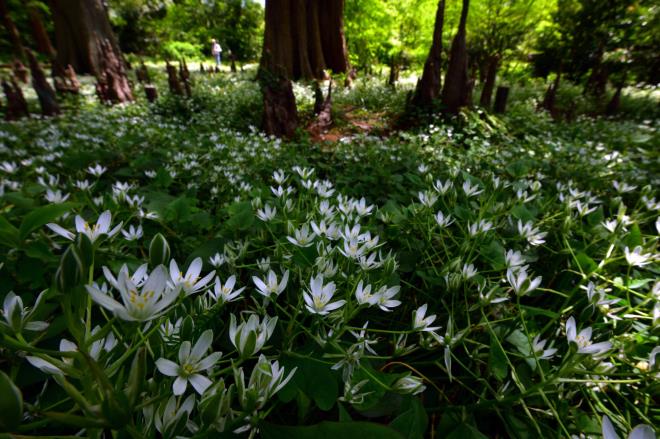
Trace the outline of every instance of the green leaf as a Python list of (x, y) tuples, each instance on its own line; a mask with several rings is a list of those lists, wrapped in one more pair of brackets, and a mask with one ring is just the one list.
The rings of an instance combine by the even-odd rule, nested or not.
[(519, 204), (512, 208), (511, 212), (512, 216), (523, 221), (523, 222), (534, 221), (536, 214), (531, 211), (523, 204)]
[(291, 393), (293, 389), (297, 388), (315, 402), (320, 409), (326, 411), (331, 409), (336, 402), (339, 395), (337, 372), (333, 371), (330, 364), (323, 363), (311, 358), (289, 357), (282, 357), (282, 366), (287, 370), (291, 370), (297, 366), (297, 370), (292, 379), (280, 392), (282, 401), (289, 401), (295, 397), (295, 392)]
[(46, 224), (54, 221), (70, 210), (75, 206), (75, 203), (61, 203), (57, 204), (53, 204), (37, 208), (26, 215), (21, 224), (19, 232), (19, 237), (21, 241), (25, 240), (31, 232), (45, 225)]
[(490, 262), (492, 268), (496, 270), (500, 270), (506, 268), (505, 261), (505, 250), (503, 246), (497, 240), (493, 240), (487, 245), (481, 247), (480, 252), (481, 256)]
[(585, 274), (589, 274), (595, 271), (598, 267), (598, 266), (593, 259), (584, 253), (580, 252), (575, 256), (575, 260), (581, 272)]
[(390, 426), (403, 434), (404, 437), (408, 439), (415, 439), (424, 438), (428, 423), (428, 417), (423, 405), (418, 398), (410, 398), (409, 408), (391, 422)]
[(495, 338), (495, 336), (491, 335), (491, 340), (489, 360), (489, 367), (492, 374), (494, 376), (501, 381), (505, 379), (508, 375), (508, 367), (507, 358), (505, 353)]
[(318, 424), (310, 426), (286, 426), (264, 423), (260, 425), (261, 434), (264, 439), (335, 439), (339, 438), (346, 439), (401, 439), (405, 437), (395, 430), (389, 427), (379, 424), (368, 422), (331, 422), (325, 421)]
[(18, 229), (2, 216), (0, 216), (0, 245), (4, 245), (11, 248), (19, 246), (20, 242), (19, 237), (19, 233)]
[(630, 229), (630, 231), (625, 238), (625, 242), (627, 246), (631, 249), (635, 248), (634, 247), (643, 245), (643, 241), (641, 231), (638, 225), (634, 224)]
[(489, 439), (484, 435), (475, 427), (467, 424), (461, 424), (455, 429), (447, 436), (444, 438), (449, 439)]
[(229, 215), (229, 218), (224, 225), (230, 230), (246, 230), (250, 228), (254, 222), (255, 217), (253, 211), (252, 206), (250, 202), (235, 202), (226, 209)]
[(0, 395), (3, 395), (0, 398), (0, 432), (9, 432), (14, 430), (20, 425), (23, 415), (23, 398), (20, 390), (4, 372), (0, 371)]

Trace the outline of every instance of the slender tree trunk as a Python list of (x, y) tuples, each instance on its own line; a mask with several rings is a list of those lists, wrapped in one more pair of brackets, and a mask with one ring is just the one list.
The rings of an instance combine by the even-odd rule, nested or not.
[(425, 63), (422, 75), (416, 86), (414, 94), (411, 103), (415, 107), (427, 107), (431, 105), (433, 101), (439, 97), (441, 90), (441, 85), (442, 37), (444, 20), (445, 0), (439, 0), (436, 13), (432, 45)]
[(497, 70), (499, 66), (500, 59), (498, 55), (494, 55), (489, 57), (488, 66), (485, 80), (480, 98), (480, 105), (485, 108), (489, 108), (491, 104), (492, 94), (495, 86)]
[(544, 97), (541, 107), (547, 111), (555, 118), (558, 116), (557, 111), (555, 107), (556, 99), (557, 92), (560, 84), (562, 72), (562, 67), (560, 64), (555, 80), (548, 88)]
[(0, 0), (0, 18), (7, 32), (14, 56), (20, 60), (26, 60), (26, 55), (24, 47), (21, 41), (19, 33), (13, 21), (10, 16), (6, 0)]
[(504, 113), (506, 110), (506, 106), (510, 88), (508, 87), (501, 86), (497, 88), (497, 89), (494, 107), (494, 113)]
[(43, 23), (40, 11), (34, 6), (28, 6), (28, 16), (31, 29), (32, 35), (36, 43), (36, 47), (38, 51), (49, 59), (53, 59), (55, 57), (56, 53), (49, 36)]
[(71, 65), (79, 73), (91, 73), (98, 75), (102, 72), (103, 53), (102, 46), (107, 39), (114, 53), (122, 64), (124, 61), (116, 37), (112, 31), (107, 12), (102, 0), (50, 0), (51, 10), (55, 27), (55, 37), (58, 60), (62, 66)]
[(609, 102), (606, 107), (605, 114), (611, 116), (617, 114), (619, 110), (620, 106), (621, 96), (624, 85), (624, 81), (621, 81), (617, 86), (616, 90), (614, 94)]
[(468, 80), (468, 63), (466, 43), (466, 25), (469, 7), (469, 0), (463, 0), (463, 4), (460, 21), (457, 33), (453, 40), (451, 49), (448, 69), (446, 74), (444, 87), (442, 93), (442, 102), (445, 108), (445, 112), (451, 114), (457, 114), (460, 108), (468, 104), (469, 87)]
[(274, 6), (266, 9), (266, 24), (271, 23), (266, 28), (264, 38), (269, 40), (268, 53), (263, 52), (261, 64), (268, 62), (283, 68), (283, 74), (290, 79), (323, 79), (325, 69), (331, 69), (335, 72), (347, 72), (349, 68), (345, 38), (343, 28), (344, 0), (323, 1), (289, 0), (267, 0)]
[(56, 99), (56, 96), (54, 91), (48, 82), (44, 73), (31, 51), (26, 51), (29, 61), (32, 78), (32, 84), (37, 94), (42, 110), (42, 114), (45, 116), (54, 116), (60, 114), (60, 109)]

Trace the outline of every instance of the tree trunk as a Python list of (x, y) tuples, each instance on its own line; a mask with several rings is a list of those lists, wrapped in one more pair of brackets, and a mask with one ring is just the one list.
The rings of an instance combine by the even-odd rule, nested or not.
[(20, 60), (25, 60), (26, 58), (25, 50), (21, 41), (19, 33), (14, 23), (9, 14), (6, 0), (0, 0), (0, 19), (6, 29), (11, 46), (15, 57)]
[(32, 35), (36, 43), (36, 47), (38, 51), (49, 59), (53, 59), (56, 55), (56, 53), (42, 20), (40, 11), (33, 5), (28, 7), (28, 16), (31, 29)]
[(433, 37), (433, 41), (427, 58), (425, 62), (422, 75), (416, 86), (411, 105), (418, 108), (429, 107), (435, 99), (439, 97), (441, 89), (441, 81), (442, 37), (444, 20), (445, 0), (439, 0), (436, 13)]
[(97, 85), (96, 83), (97, 94), (102, 102), (113, 104), (123, 103), (133, 101), (133, 97), (129, 81), (125, 70), (125, 66), (118, 53), (115, 52), (110, 42), (106, 40), (102, 42), (100, 47), (102, 55), (100, 69), (100, 74), (97, 74)]
[(56, 99), (55, 93), (48, 82), (44, 73), (31, 51), (26, 51), (29, 62), (32, 78), (32, 84), (38, 96), (42, 111), (43, 116), (54, 116), (60, 114), (60, 109)]
[(279, 66), (282, 74), (291, 79), (323, 79), (325, 69), (331, 69), (335, 72), (347, 72), (349, 68), (343, 25), (344, 0), (335, 0), (326, 2), (299, 0), (267, 0), (265, 40), (271, 41), (267, 48), (265, 42), (261, 62), (262, 66), (268, 65)]
[(480, 105), (485, 108), (489, 108), (491, 104), (492, 94), (495, 86), (497, 70), (499, 66), (499, 56), (495, 55), (489, 58), (488, 66), (485, 80), (480, 98)]
[(291, 138), (298, 126), (298, 118), (295, 98), (290, 78), (293, 74), (293, 44), (291, 36), (291, 25), (296, 20), (290, 20), (292, 0), (266, 0), (265, 26), (263, 47), (259, 70), (257, 75), (263, 96), (263, 129), (268, 135)]
[(3, 79), (2, 82), (2, 86), (7, 102), (7, 110), (5, 115), (5, 119), (10, 121), (19, 119), (23, 117), (28, 117), (29, 113), (27, 103), (20, 87), (13, 78), (8, 82)]
[(605, 115), (612, 116), (618, 113), (620, 106), (620, 102), (622, 90), (624, 86), (624, 82), (620, 82), (617, 86), (616, 91), (607, 105), (605, 112)]
[(166, 69), (168, 76), (168, 81), (169, 89), (172, 94), (180, 96), (184, 94), (183, 89), (178, 77), (176, 67), (172, 65), (168, 62), (166, 62)]
[(105, 41), (109, 41), (113, 52), (122, 64), (124, 63), (122, 54), (110, 24), (105, 6), (101, 0), (50, 0), (51, 10), (55, 27), (55, 36), (58, 62), (63, 66), (71, 64), (78, 73), (91, 73), (100, 76), (104, 56), (102, 47)]
[(152, 84), (148, 84), (144, 86), (145, 95), (149, 103), (152, 103), (156, 101), (158, 97), (158, 93), (156, 87)]
[(461, 14), (460, 21), (457, 33), (453, 40), (450, 55), (448, 69), (446, 74), (444, 87), (442, 93), (442, 102), (445, 108), (444, 111), (449, 114), (457, 114), (460, 108), (468, 104), (469, 87), (468, 80), (468, 63), (466, 43), (466, 25), (469, 6), (469, 0), (463, 0), (463, 4)]
[(399, 78), (400, 68), (399, 59), (399, 55), (392, 55), (390, 61), (390, 71), (387, 83), (387, 85), (394, 88)]
[(555, 107), (556, 97), (561, 78), (562, 72), (562, 66), (560, 65), (554, 82), (548, 88), (544, 97), (541, 107), (547, 111), (555, 118), (558, 116), (557, 111)]
[(510, 90), (509, 87), (500, 86), (497, 89), (494, 107), (494, 113), (504, 113), (506, 110), (506, 106), (509, 93)]

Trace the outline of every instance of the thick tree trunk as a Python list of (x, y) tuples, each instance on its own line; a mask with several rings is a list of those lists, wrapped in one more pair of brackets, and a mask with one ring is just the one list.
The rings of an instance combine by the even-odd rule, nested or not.
[(104, 54), (102, 47), (105, 41), (109, 41), (114, 53), (123, 65), (123, 59), (120, 49), (110, 24), (105, 6), (101, 0), (50, 0), (51, 10), (55, 26), (55, 36), (58, 62), (63, 66), (71, 64), (78, 73), (91, 73), (97, 75), (101, 74)]
[(489, 108), (491, 104), (492, 95), (494, 88), (496, 80), (497, 69), (498, 69), (500, 60), (499, 56), (495, 55), (489, 58), (487, 71), (485, 80), (480, 98), (480, 105), (485, 108)]
[(124, 103), (133, 101), (132, 91), (125, 70), (125, 66), (119, 55), (121, 54), (115, 52), (110, 42), (106, 40), (101, 43), (101, 51), (103, 56), (101, 60), (100, 70), (100, 74), (97, 74), (97, 85), (96, 83), (97, 94), (102, 102), (113, 104)]
[(28, 106), (20, 87), (13, 78), (9, 82), (3, 79), (2, 82), (2, 86), (7, 102), (7, 110), (5, 116), (5, 120), (15, 120), (29, 116)]
[(57, 55), (42, 20), (40, 11), (34, 6), (28, 6), (28, 16), (32, 35), (36, 43), (36, 47), (38, 51), (49, 59), (52, 59)]
[(6, 0), (0, 0), (0, 19), (7, 32), (14, 56), (20, 60), (25, 60), (26, 56), (24, 47), (21, 41), (19, 33), (13, 21), (10, 16)]
[(422, 75), (416, 86), (411, 105), (418, 108), (429, 107), (435, 99), (439, 97), (441, 90), (441, 83), (442, 37), (444, 20), (445, 0), (439, 0), (436, 13), (432, 45), (425, 63)]
[(269, 63), (282, 69), (281, 73), (290, 79), (311, 78), (322, 79), (326, 68), (338, 72), (347, 72), (349, 68), (343, 25), (344, 0), (335, 0), (326, 2), (299, 0), (267, 0), (266, 11), (266, 27), (264, 39), (270, 41), (267, 54), (265, 43), (260, 64)]
[(265, 132), (270, 135), (289, 138), (293, 136), (298, 126), (298, 118), (295, 98), (290, 78), (293, 74), (294, 53), (291, 26), (296, 21), (291, 19), (291, 8), (294, 0), (266, 0), (265, 25), (263, 48), (259, 71), (257, 75), (263, 96), (264, 111), (262, 124)]
[(37, 94), (41, 107), (43, 116), (54, 116), (60, 114), (60, 109), (54, 91), (48, 82), (44, 73), (31, 51), (27, 50), (26, 53), (29, 61), (32, 78), (32, 84)]
[(445, 108), (445, 112), (451, 114), (457, 114), (461, 107), (468, 105), (469, 90), (468, 77), (468, 63), (466, 43), (466, 25), (469, 6), (469, 0), (463, 0), (463, 4), (460, 21), (457, 33), (454, 38), (452, 44), (448, 68), (442, 93), (442, 102)]

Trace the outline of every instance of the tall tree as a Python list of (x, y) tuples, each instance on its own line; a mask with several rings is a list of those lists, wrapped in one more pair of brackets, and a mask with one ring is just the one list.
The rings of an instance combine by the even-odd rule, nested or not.
[(102, 0), (49, 0), (55, 26), (55, 37), (58, 63), (63, 66), (70, 65), (79, 73), (92, 73), (97, 75), (101, 73), (103, 53), (102, 45), (105, 40), (109, 41), (113, 49), (114, 54), (118, 54), (121, 60), (121, 51), (111, 27), (106, 9)]
[(324, 69), (330, 69), (335, 72), (347, 72), (349, 67), (343, 22), (344, 0), (324, 1), (284, 0), (268, 0), (266, 4), (266, 26), (264, 40), (264, 50), (261, 63), (266, 66), (270, 63), (279, 67), (289, 79), (309, 78), (322, 78)]
[(263, 51), (258, 74), (259, 82), (262, 90), (264, 107), (263, 116), (263, 129), (267, 134), (279, 137), (292, 137), (298, 125), (298, 115), (290, 77), (293, 73), (293, 55), (291, 31), (291, 16), (289, 12), (294, 0), (266, 0), (265, 25)]
[(10, 16), (6, 0), (0, 0), (0, 19), (7, 31), (10, 42), (14, 53), (14, 57), (20, 60), (25, 60), (26, 58), (25, 50), (21, 41), (19, 32), (14, 22)]
[(39, 52), (50, 59), (54, 58), (56, 54), (47, 31), (43, 23), (41, 12), (35, 3), (29, 3), (27, 7), (28, 11), (28, 18), (32, 35), (36, 44), (36, 47)]
[(436, 13), (432, 44), (427, 58), (425, 62), (423, 72), (421, 77), (417, 84), (411, 103), (415, 107), (428, 107), (433, 101), (439, 97), (441, 90), (441, 78), (442, 40), (445, 5), (445, 0), (439, 0)]
[(442, 93), (442, 102), (447, 113), (456, 115), (461, 107), (468, 105), (469, 91), (468, 62), (466, 42), (466, 28), (469, 5), (469, 0), (463, 0), (460, 20), (457, 32), (453, 40), (451, 48), (448, 69), (446, 74), (444, 87)]

